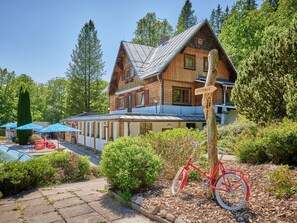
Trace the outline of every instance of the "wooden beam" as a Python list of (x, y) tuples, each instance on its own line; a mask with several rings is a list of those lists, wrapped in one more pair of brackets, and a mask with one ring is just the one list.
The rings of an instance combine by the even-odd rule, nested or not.
[(215, 86), (211, 85), (212, 86), (207, 86), (199, 88), (196, 88), (195, 91), (195, 95), (199, 95), (207, 93), (213, 93), (217, 88)]

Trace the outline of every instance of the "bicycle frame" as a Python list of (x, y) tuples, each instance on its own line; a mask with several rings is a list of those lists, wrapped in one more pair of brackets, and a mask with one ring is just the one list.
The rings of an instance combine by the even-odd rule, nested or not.
[[(188, 177), (188, 171), (190, 167), (194, 168), (210, 180), (211, 184), (208, 186), (216, 190), (225, 191), (227, 191), (220, 188), (215, 187), (214, 185), (216, 185), (218, 179), (223, 175), (227, 173), (234, 173), (238, 175), (239, 175), (240, 179), (238, 181), (239, 183), (242, 179), (247, 186), (247, 195), (246, 200), (248, 201), (250, 197), (250, 189), (246, 179), (245, 179), (243, 171), (231, 169), (225, 169), (222, 162), (219, 160), (216, 165), (213, 171), (210, 175), (205, 171), (203, 170), (193, 163), (192, 162), (193, 159), (192, 156), (191, 156), (188, 161), (184, 168), (186, 171), (186, 173), (185, 182), (183, 182), (181, 187), (184, 187)], [(219, 171), (221, 171), (221, 173), (219, 177), (214, 182), (214, 178), (216, 174)], [(237, 183), (238, 182), (234, 183), (237, 184)]]

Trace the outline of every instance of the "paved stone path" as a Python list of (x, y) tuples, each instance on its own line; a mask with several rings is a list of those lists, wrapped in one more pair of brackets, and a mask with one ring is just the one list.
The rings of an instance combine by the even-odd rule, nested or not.
[(71, 223), (112, 223), (147, 223), (154, 222), (135, 211), (127, 208), (118, 202), (109, 197), (105, 189), (106, 185), (105, 179), (102, 178), (98, 179), (70, 184), (65, 184), (49, 188), (41, 188), (16, 195), (16, 196), (0, 200), (0, 222), (6, 222), (13, 223), (17, 222), (40, 223), (49, 223), (53, 222), (58, 223), (66, 222)]

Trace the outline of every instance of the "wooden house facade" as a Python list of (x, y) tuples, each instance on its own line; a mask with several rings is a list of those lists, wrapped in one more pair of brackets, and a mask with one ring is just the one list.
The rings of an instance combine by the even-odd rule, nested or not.
[(236, 70), (212, 30), (207, 20), (203, 21), (171, 39), (164, 38), (159, 47), (150, 47), (124, 41), (121, 42), (113, 71), (107, 92), (109, 96), (109, 114), (102, 115), (96, 114), (83, 114), (65, 119), (64, 121), (75, 123), (76, 127), (82, 131), (75, 136), (78, 143), (101, 150), (106, 142), (121, 136), (134, 136), (145, 133), (150, 130), (155, 131), (163, 131), (170, 128), (183, 127), (202, 128), (205, 122), (202, 106), (202, 96), (195, 96), (195, 89), (204, 86), (208, 69), (208, 53), (213, 49), (218, 49), (219, 54), (218, 73), (216, 85), (217, 89), (214, 93), (213, 99), (218, 122), (225, 124), (233, 121), (237, 114), (234, 106), (230, 101), (231, 90), (237, 77)]

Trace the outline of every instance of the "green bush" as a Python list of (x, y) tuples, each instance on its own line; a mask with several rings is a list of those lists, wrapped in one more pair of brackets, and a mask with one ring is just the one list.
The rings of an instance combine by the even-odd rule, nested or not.
[(259, 128), (259, 129), (255, 137), (248, 134), (241, 138), (237, 146), (237, 152), (239, 159), (243, 162), (247, 162), (259, 164), (259, 163), (272, 162), (276, 164), (282, 164), (297, 165), (297, 122), (290, 121), (285, 119), (283, 122), (271, 124), (267, 127)]
[(31, 135), (28, 139), (28, 141), (30, 144), (34, 144), (36, 140), (42, 140), (42, 137), (41, 136), (37, 134), (35, 134)]
[(18, 145), (19, 141), (17, 136), (13, 136), (12, 138), (12, 142), (17, 143)]
[(123, 137), (119, 138), (113, 142), (109, 142), (104, 148), (102, 155), (102, 159), (100, 163), (100, 168), (104, 176), (106, 176), (108, 181), (114, 188), (119, 189), (125, 198), (129, 198), (133, 192), (141, 188), (147, 187), (153, 184), (158, 175), (161, 171), (161, 166), (162, 166), (160, 158), (156, 155), (154, 153), (151, 146), (147, 143), (143, 143), (143, 141), (139, 138)]
[[(163, 162), (163, 171), (162, 176), (168, 179), (173, 179), (177, 171), (181, 166), (186, 164), (186, 163), (193, 151), (193, 146), (191, 142), (189, 131), (191, 131), (191, 134), (194, 140), (199, 142), (203, 142), (206, 138), (205, 132), (196, 130), (190, 130), (186, 128), (174, 128), (176, 129), (169, 130), (162, 132), (150, 132), (144, 136), (141, 136), (142, 140), (150, 144), (153, 148), (156, 153), (162, 158)], [(202, 160), (202, 156), (206, 147), (198, 149), (195, 154), (194, 160), (197, 161)]]
[(269, 186), (267, 187), (268, 191), (278, 198), (285, 197), (289, 197), (297, 193), (297, 180), (293, 178), (295, 177), (293, 175), (293, 171), (290, 170), (288, 165), (282, 165), (278, 167), (278, 168), (268, 175), (270, 182)]
[(235, 122), (222, 126), (218, 126), (218, 145), (225, 148), (229, 148), (232, 153), (233, 153), (237, 143), (242, 135), (246, 135), (253, 136), (256, 134), (257, 130), (257, 125), (253, 122), (246, 120), (244, 117), (240, 116), (239, 117)]
[(72, 182), (78, 180), (84, 179), (88, 172), (90, 168), (88, 157), (78, 155), (74, 153), (62, 152), (53, 152), (51, 154), (29, 160), (25, 162), (16, 161), (4, 163), (4, 164), (0, 166), (0, 191), (2, 191), (5, 196), (14, 194), (24, 190), (27, 190), (33, 187), (66, 182)]

